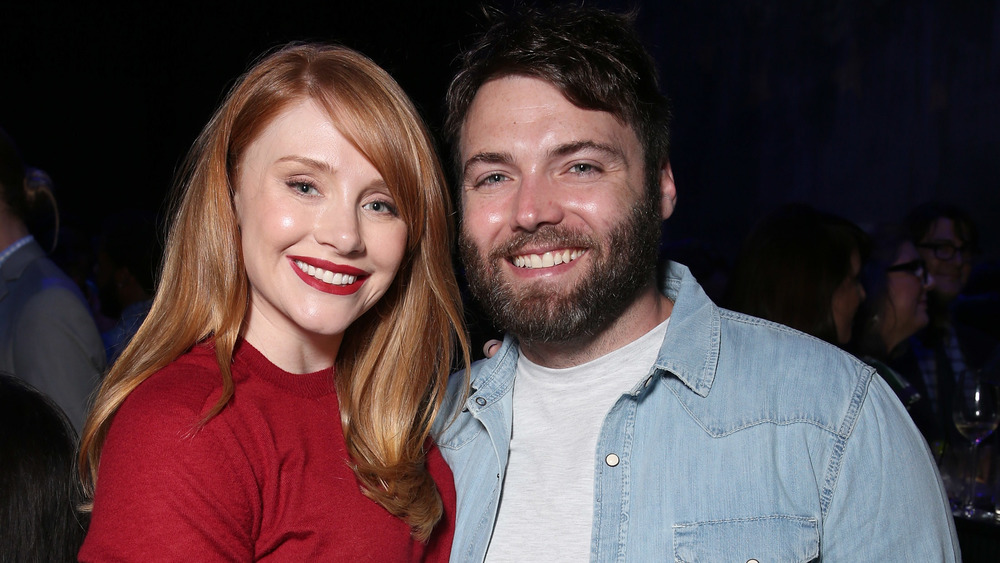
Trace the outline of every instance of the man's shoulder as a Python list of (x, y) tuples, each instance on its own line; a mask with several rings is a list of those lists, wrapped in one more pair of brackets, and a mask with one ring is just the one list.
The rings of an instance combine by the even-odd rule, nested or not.
[(725, 309), (719, 308), (723, 335), (722, 347), (738, 351), (755, 350), (758, 354), (785, 365), (814, 365), (818, 362), (832, 362), (838, 367), (853, 372), (866, 366), (863, 362), (836, 346), (813, 336), (784, 325), (764, 319)]
[(470, 372), (461, 369), (451, 375), (445, 399), (433, 426), (432, 432), (441, 447), (446, 448), (471, 439), (482, 428), (475, 418), (480, 411), (490, 409), (505, 410), (504, 401), (510, 399), (518, 355), (516, 343), (513, 338), (507, 337), (493, 357), (477, 361), (472, 364)]
[(783, 424), (801, 422), (812, 424), (834, 433), (843, 431), (847, 418), (855, 416), (872, 380), (874, 369), (835, 346), (785, 326), (762, 319), (722, 309), (720, 338), (716, 374), (708, 399), (699, 410), (719, 433), (735, 431), (738, 427), (760, 422)]

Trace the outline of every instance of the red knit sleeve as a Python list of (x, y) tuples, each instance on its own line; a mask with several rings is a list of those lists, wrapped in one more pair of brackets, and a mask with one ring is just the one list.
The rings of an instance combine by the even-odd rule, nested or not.
[(449, 559), (454, 535), (456, 506), (456, 493), (452, 473), (435, 445), (428, 451), (427, 460), (428, 468), (437, 486), (443, 502), (444, 514), (434, 530), (424, 555), (424, 562), (436, 562), (447, 563)]
[(93, 512), (88, 534), (79, 555), (80, 561), (247, 561), (253, 558), (253, 532), (259, 525), (259, 507), (255, 507), (252, 499), (259, 498), (250, 466), (223, 421), (216, 418), (194, 433), (204, 405), (214, 399), (211, 387), (199, 387), (192, 375), (160, 372), (141, 384), (129, 397), (115, 415), (101, 457)]

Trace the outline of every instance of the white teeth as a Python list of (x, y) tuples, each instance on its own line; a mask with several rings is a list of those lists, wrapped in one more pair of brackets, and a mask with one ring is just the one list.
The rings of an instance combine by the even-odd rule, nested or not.
[(295, 263), (298, 268), (308, 275), (327, 284), (336, 285), (349, 285), (353, 283), (357, 280), (357, 276), (337, 273), (312, 266), (296, 259)]
[(581, 256), (585, 251), (577, 249), (566, 249), (566, 250), (551, 252), (553, 251), (546, 252), (542, 255), (534, 254), (515, 256), (512, 261), (516, 267), (532, 269), (552, 267), (561, 264), (570, 262)]

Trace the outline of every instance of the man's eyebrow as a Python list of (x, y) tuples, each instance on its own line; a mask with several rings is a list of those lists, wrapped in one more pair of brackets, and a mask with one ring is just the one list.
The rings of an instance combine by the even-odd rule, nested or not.
[(550, 155), (554, 157), (565, 157), (581, 151), (589, 150), (601, 152), (614, 159), (621, 162), (625, 162), (625, 155), (621, 148), (615, 145), (600, 143), (589, 140), (582, 140), (557, 146), (550, 151)]
[(508, 165), (513, 162), (513, 158), (510, 153), (490, 152), (482, 152), (474, 155), (467, 159), (464, 165), (463, 173), (467, 173), (470, 167), (477, 164), (501, 164)]

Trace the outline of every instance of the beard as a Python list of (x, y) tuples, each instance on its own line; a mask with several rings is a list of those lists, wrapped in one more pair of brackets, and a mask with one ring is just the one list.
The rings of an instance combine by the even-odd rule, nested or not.
[[(613, 226), (603, 239), (563, 228), (558, 225), (546, 225), (533, 232), (519, 232), (490, 251), (486, 258), (463, 229), (459, 238), (459, 248), (465, 268), (470, 291), (491, 317), (495, 325), (516, 336), (523, 342), (565, 342), (594, 336), (620, 315), (653, 278), (657, 261), (661, 222), (658, 198), (643, 197), (621, 222)], [(591, 266), (573, 287), (566, 289), (543, 283), (519, 283), (503, 276), (504, 261), (531, 243), (564, 248), (586, 248)]]

